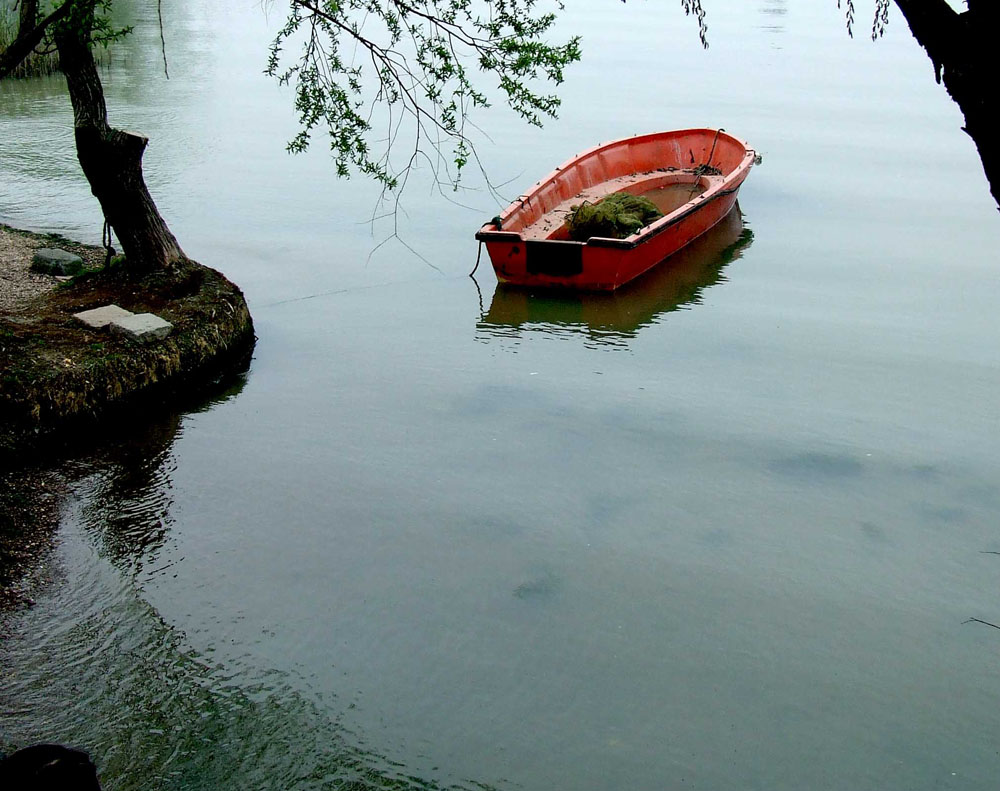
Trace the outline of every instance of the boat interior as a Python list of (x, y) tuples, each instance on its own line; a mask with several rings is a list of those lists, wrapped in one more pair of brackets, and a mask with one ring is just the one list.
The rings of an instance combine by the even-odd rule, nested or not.
[(736, 170), (746, 155), (744, 144), (728, 135), (711, 130), (691, 130), (669, 135), (646, 135), (600, 146), (568, 162), (541, 181), (502, 215), (504, 231), (518, 232), (526, 240), (565, 240), (569, 238), (565, 219), (574, 206), (587, 202), (594, 203), (614, 192), (625, 191), (650, 198), (666, 216), (700, 195), (721, 188), (729, 174)]
[(504, 225), (504, 230), (519, 230), (525, 240), (569, 240), (570, 236), (566, 221), (573, 208), (584, 203), (595, 203), (612, 193), (625, 192), (649, 198), (665, 217), (725, 179), (719, 175), (701, 175), (692, 170), (662, 170), (622, 176), (591, 186), (564, 200), (523, 227), (517, 228), (508, 223)]

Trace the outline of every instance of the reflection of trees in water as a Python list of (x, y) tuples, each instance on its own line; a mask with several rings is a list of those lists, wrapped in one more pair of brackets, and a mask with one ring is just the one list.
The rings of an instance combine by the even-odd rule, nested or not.
[[(110, 590), (85, 584), (70, 585), (22, 616), (17, 637), (0, 641), (0, 667), (18, 669), (0, 684), (0, 750), (11, 750), (45, 738), (84, 747), (97, 763), (105, 789), (180, 791), (242, 791), (252, 789), (436, 790), (440, 785), (414, 776), (412, 771), (361, 744), (338, 720), (335, 701), (310, 699), (277, 672), (219, 663), (210, 655), (197, 654), (185, 645), (183, 635), (170, 627), (126, 584)], [(489, 790), (480, 783), (461, 783), (447, 788)]]
[(171, 476), (177, 465), (171, 448), (181, 425), (180, 415), (172, 414), (150, 422), (133, 426), (128, 435), (108, 444), (85, 463), (85, 468), (92, 472), (83, 481), (85, 503), (83, 517), (84, 525), (99, 537), (104, 552), (116, 565), (131, 566), (138, 572), (151, 559), (164, 543), (171, 520)]
[(763, 0), (759, 10), (761, 14), (765, 17), (766, 21), (760, 25), (761, 29), (774, 33), (783, 33), (785, 30), (785, 23), (784, 18), (788, 13), (786, 0)]
[[(180, 632), (166, 624), (129, 581), (130, 574), (151, 560), (169, 536), (172, 476), (177, 464), (173, 444), (183, 429), (183, 414), (145, 412), (117, 420), (95, 450), (78, 453), (64, 468), (83, 498), (83, 521), (88, 533), (125, 579), (93, 574), (90, 568), (74, 568), (33, 607), (0, 624), (0, 668), (12, 668), (0, 686), (0, 751), (11, 751), (43, 738), (83, 746), (97, 762), (105, 788), (123, 791), (153, 788), (169, 791), (241, 791), (247, 789), (332, 788), (372, 791), (382, 789), (434, 791), (442, 786), (370, 748), (340, 722), (338, 701), (307, 696), (287, 675), (237, 659), (219, 660), (210, 646), (202, 653), (193, 652)], [(182, 405), (187, 413), (206, 410), (237, 395), (246, 381), (242, 377), (223, 392)], [(479, 782), (460, 782), (447, 788), (489, 790)]]
[[(292, 678), (239, 659), (220, 660), (210, 647), (198, 654), (137, 592), (129, 576), (151, 560), (169, 536), (172, 476), (177, 464), (173, 444), (183, 430), (183, 414), (145, 411), (115, 421), (96, 449), (80, 453), (64, 467), (83, 499), (83, 521), (89, 535), (124, 576), (93, 574), (92, 568), (72, 568), (33, 608), (20, 611), (0, 625), (0, 668), (11, 669), (0, 686), (0, 751), (11, 751), (44, 738), (85, 747), (98, 765), (105, 788), (126, 791), (154, 788), (166, 791), (240, 791), (247, 789), (331, 788), (373, 791), (381, 789), (434, 791), (442, 786), (372, 749), (340, 722), (341, 703), (304, 694)], [(186, 413), (204, 411), (239, 394), (246, 382), (242, 377), (223, 391), (181, 405)], [(479, 782), (460, 782), (447, 788), (489, 790)]]
[(904, 15), (915, 38), (927, 52), (933, 64), (938, 82), (943, 81), (948, 92), (959, 106), (965, 117), (965, 130), (975, 142), (994, 198), (1000, 207), (1000, 154), (996, 145), (995, 118), (1000, 109), (1000, 92), (997, 87), (1000, 76), (1000, 66), (993, 51), (995, 30), (1000, 19), (1000, 4), (995, 0), (967, 0), (968, 10), (957, 12), (944, 0), (895, 0), (896, 5)]
[[(167, 539), (171, 522), (172, 490), (172, 475), (177, 466), (172, 446), (182, 429), (183, 418), (179, 412), (166, 412), (156, 415), (143, 412), (121, 419), (114, 426), (113, 433), (102, 441), (97, 449), (70, 465), (72, 477), (78, 480), (84, 501), (83, 524), (98, 537), (103, 551), (116, 565), (138, 572), (153, 558)], [(238, 395), (246, 381), (242, 375), (224, 390), (185, 405), (188, 411), (203, 411)]]

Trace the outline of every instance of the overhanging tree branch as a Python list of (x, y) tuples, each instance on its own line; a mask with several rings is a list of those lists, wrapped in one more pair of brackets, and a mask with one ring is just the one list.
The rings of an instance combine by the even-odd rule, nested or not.
[[(437, 181), (456, 187), (463, 166), (478, 160), (466, 130), (470, 110), (489, 106), (487, 94), (472, 82), (476, 70), (495, 82), (509, 106), (530, 124), (540, 125), (544, 116), (554, 116), (560, 102), (557, 96), (536, 91), (538, 82), (561, 83), (564, 68), (580, 58), (578, 37), (559, 45), (544, 40), (555, 21), (555, 14), (538, 11), (539, 0), (338, 0), (289, 0), (289, 16), (273, 42), (267, 72), (282, 83), (293, 84), (301, 129), (288, 145), (290, 152), (305, 150), (315, 129), (326, 127), (339, 176), (355, 170), (373, 177), (389, 190), (401, 185), (418, 160), (431, 163)], [(416, 155), (423, 144), (434, 156), (412, 156), (395, 169), (387, 151), (400, 132), (399, 119), (411, 118)], [(382, 140), (369, 140), (376, 107), (388, 115), (388, 136)], [(287, 43), (299, 50), (295, 61), (285, 61), (282, 50)], [(452, 147), (451, 162), (442, 156), (442, 146)]]
[(35, 49), (43, 40), (54, 24), (66, 18), (71, 10), (74, 0), (67, 0), (31, 29), (27, 31), (20, 31), (18, 37), (4, 50), (0, 54), (0, 78), (8, 77)]
[(963, 42), (961, 15), (957, 12), (944, 0), (895, 0), (896, 5), (904, 16), (914, 37), (924, 48), (933, 62), (937, 81), (941, 82), (941, 68), (945, 61), (954, 61), (957, 48), (961, 48)]
[(995, 145), (996, 129), (995, 119), (1000, 111), (996, 88), (1000, 75), (1000, 67), (996, 59), (993, 35), (1000, 20), (1000, 9), (996, 3), (971, 0), (966, 11), (958, 13), (944, 0), (894, 0), (905, 18), (915, 39), (925, 49), (933, 64), (937, 81), (943, 82), (949, 94), (959, 106), (965, 119), (964, 129), (976, 144), (994, 198), (1000, 207), (1000, 153)]

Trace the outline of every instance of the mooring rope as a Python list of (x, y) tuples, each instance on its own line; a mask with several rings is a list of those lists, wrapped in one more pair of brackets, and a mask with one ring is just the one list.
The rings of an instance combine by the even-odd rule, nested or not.
[(476, 262), (475, 266), (471, 272), (469, 273), (469, 277), (473, 277), (478, 268), (480, 261), (483, 244), (480, 240), (478, 249)]
[(694, 196), (700, 186), (700, 179), (701, 175), (712, 172), (710, 170), (717, 170), (711, 164), (712, 159), (720, 134), (725, 130), (719, 127), (716, 131), (712, 146), (706, 161), (693, 168), (695, 178), (688, 196), (689, 200)]
[(714, 154), (719, 136), (725, 130), (722, 128), (718, 128), (716, 132), (712, 147), (710, 151), (708, 159), (706, 164), (711, 168), (711, 161)]
[(485, 317), (485, 312), (482, 292), (478, 282), (470, 273), (470, 279), (472, 279), (476, 289), (478, 298), (480, 321), (482, 321)]

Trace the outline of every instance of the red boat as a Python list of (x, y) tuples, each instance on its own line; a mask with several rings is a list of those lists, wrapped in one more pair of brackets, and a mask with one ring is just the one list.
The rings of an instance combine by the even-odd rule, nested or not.
[[(735, 204), (737, 193), (755, 161), (756, 153), (746, 143), (720, 129), (691, 129), (636, 136), (599, 145), (564, 163), (480, 230), (475, 237), (486, 244), (498, 281), (514, 285), (588, 291), (611, 291), (637, 277), (724, 219)], [(650, 198), (665, 215), (624, 239), (591, 237), (586, 242), (570, 240), (565, 220), (572, 207), (585, 202), (594, 203), (610, 194), (623, 191)]]

